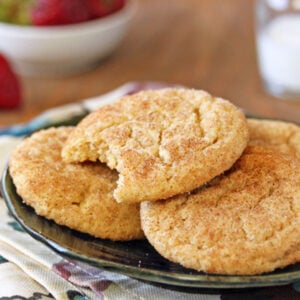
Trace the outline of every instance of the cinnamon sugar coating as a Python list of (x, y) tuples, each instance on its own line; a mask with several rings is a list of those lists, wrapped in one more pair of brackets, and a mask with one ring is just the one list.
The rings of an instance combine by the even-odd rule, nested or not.
[(95, 161), (99, 160), (120, 173), (114, 195), (118, 202), (138, 202), (165, 199), (178, 194), (190, 191), (203, 184), (230, 168), (242, 153), (248, 141), (248, 129), (246, 120), (242, 112), (228, 101), (214, 97), (204, 91), (189, 89), (170, 88), (159, 90), (142, 92), (124, 97), (116, 103), (103, 107), (87, 116), (76, 128), (68, 139), (62, 153), (64, 160), (70, 162)]
[(141, 213), (142, 227), (148, 240), (162, 256), (185, 267), (212, 273), (238, 275), (252, 275), (272, 271), (300, 261), (300, 164), (293, 156), (283, 155), (265, 148), (249, 146), (240, 158), (229, 171), (213, 180), (207, 185), (191, 193), (177, 196), (167, 200), (154, 202), (145, 202), (141, 204)]
[(69, 127), (60, 127), (40, 131), (23, 140), (12, 153), (9, 165), (9, 170), (18, 193), (22, 197), (23, 201), (34, 208), (37, 214), (52, 220), (59, 224), (97, 237), (114, 240), (124, 240), (139, 239), (144, 237), (140, 223), (139, 204), (118, 204), (113, 197), (113, 190), (115, 189), (118, 176), (116, 172), (99, 163), (68, 164), (62, 161), (61, 150), (67, 138), (73, 129)]

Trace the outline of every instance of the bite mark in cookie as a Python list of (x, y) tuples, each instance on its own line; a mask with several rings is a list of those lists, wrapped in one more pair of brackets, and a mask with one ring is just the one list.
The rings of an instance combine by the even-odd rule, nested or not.
[(152, 91), (146, 91), (125, 97), (116, 103), (104, 107), (88, 115), (76, 128), (67, 141), (62, 153), (64, 160), (70, 162), (95, 161), (99, 160), (119, 172), (119, 179), (114, 195), (118, 202), (130, 202), (153, 201), (166, 198), (195, 189), (231, 167), (244, 150), (248, 141), (248, 129), (246, 120), (242, 112), (229, 102), (212, 96), (206, 92), (197, 90), (172, 88)]

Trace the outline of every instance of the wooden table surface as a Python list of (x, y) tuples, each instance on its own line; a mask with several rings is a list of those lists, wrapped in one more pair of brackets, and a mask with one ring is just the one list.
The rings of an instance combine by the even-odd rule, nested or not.
[(0, 126), (16, 123), (25, 122), (48, 108), (77, 101), (109, 91), (128, 81), (159, 81), (182, 84), (191, 87), (207, 90), (213, 94), (230, 100), (247, 111), (261, 116), (274, 117), (300, 122), (300, 101), (279, 100), (265, 93), (260, 80), (257, 65), (254, 35), (253, 0), (238, 1), (234, 0), (184, 0), (139, 0), (138, 8), (128, 33), (120, 48), (112, 55), (91, 71), (82, 75), (65, 78), (38, 78), (22, 77), (24, 96), (23, 106), (16, 110), (0, 110)]

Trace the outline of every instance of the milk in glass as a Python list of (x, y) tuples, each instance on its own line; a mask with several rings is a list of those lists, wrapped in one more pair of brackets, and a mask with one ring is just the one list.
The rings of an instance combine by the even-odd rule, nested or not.
[(266, 85), (276, 93), (299, 94), (300, 96), (300, 14), (286, 14), (278, 17), (272, 20), (258, 35), (258, 53), (261, 73)]

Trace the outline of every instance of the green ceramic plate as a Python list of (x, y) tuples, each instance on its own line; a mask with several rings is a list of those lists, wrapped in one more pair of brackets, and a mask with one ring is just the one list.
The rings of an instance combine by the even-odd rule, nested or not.
[[(3, 173), (1, 185), (3, 197), (11, 214), (16, 220), (31, 236), (45, 244), (59, 254), (65, 257), (85, 262), (85, 263), (112, 271), (124, 274), (138, 279), (145, 280), (154, 284), (162, 284), (182, 288), (228, 289), (237, 288), (250, 288), (283, 285), (293, 283), (295, 288), (300, 291), (300, 263), (288, 267), (274, 272), (256, 276), (233, 276), (211, 275), (185, 268), (169, 261), (160, 256), (147, 241), (117, 242), (95, 238), (59, 225), (52, 221), (46, 219), (35, 214), (34, 210), (25, 204), (17, 193), (9, 173), (8, 168), (6, 168)], [(75, 125), (79, 120), (67, 120), (61, 124), (50, 124), (51, 126), (68, 125)]]
[(2, 185), (2, 190), (5, 201), (11, 213), (19, 223), (31, 236), (47, 245), (61, 255), (70, 258), (82, 261), (88, 264), (124, 274), (139, 279), (145, 280), (157, 284), (165, 284), (189, 288), (207, 288), (212, 289), (257, 287), (279, 285), (287, 284), (300, 281), (300, 264), (296, 264), (275, 272), (265, 274), (257, 276), (230, 276), (210, 275), (184, 268), (177, 264), (168, 261), (160, 256), (151, 246), (147, 241), (115, 242), (94, 238), (88, 235), (80, 233), (59, 225), (35, 214), (31, 208), (23, 203), (21, 198), (17, 195), (15, 187), (9, 174), (8, 169), (3, 172)]

